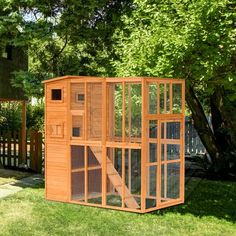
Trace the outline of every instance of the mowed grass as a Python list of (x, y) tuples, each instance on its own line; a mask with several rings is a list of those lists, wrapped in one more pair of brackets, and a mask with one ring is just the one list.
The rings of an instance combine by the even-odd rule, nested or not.
[(26, 172), (11, 170), (5, 169), (1, 169), (0, 167), (0, 185), (9, 183), (14, 182), (18, 180), (28, 176), (31, 175), (30, 173)]
[(196, 179), (188, 183), (186, 190), (187, 199), (185, 204), (151, 213), (143, 214), (130, 213), (105, 209), (90, 207), (79, 206), (74, 204), (63, 203), (48, 201), (44, 200), (44, 189), (42, 185), (36, 188), (28, 188), (10, 197), (0, 200), (0, 234), (5, 236), (10, 235), (41, 235), (107, 235), (111, 236), (116, 235), (189, 235), (221, 235), (232, 236), (236, 235), (236, 183), (231, 182), (209, 181), (203, 180), (196, 186)]

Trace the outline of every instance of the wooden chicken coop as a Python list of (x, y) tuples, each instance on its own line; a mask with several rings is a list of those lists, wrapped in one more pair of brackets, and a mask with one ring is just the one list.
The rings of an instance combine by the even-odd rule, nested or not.
[(45, 111), (46, 147), (46, 199), (114, 209), (143, 213), (179, 204), (184, 202), (184, 108), (185, 104), (184, 93), (184, 80), (176, 79), (165, 79), (144, 77), (132, 78), (106, 78), (79, 76), (65, 76), (45, 81), (45, 95), (46, 107)]

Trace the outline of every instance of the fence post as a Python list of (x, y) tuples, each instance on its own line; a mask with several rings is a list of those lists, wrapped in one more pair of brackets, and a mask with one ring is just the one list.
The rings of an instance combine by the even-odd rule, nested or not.
[(36, 144), (35, 149), (36, 157), (37, 155), (36, 170), (37, 172), (41, 172), (42, 170), (42, 133), (37, 132), (35, 143)]
[(30, 168), (36, 172), (40, 173), (42, 169), (42, 134), (37, 131), (31, 131), (30, 134)]
[(22, 101), (22, 128), (21, 133), (22, 133), (21, 137), (22, 137), (21, 143), (22, 149), (22, 160), (26, 165), (27, 163), (27, 144), (26, 146), (27, 141), (26, 126), (26, 101)]

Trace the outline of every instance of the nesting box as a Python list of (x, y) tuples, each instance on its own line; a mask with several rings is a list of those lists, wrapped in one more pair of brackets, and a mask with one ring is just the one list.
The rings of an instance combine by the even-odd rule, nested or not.
[(139, 78), (107, 78), (76, 76), (65, 76), (45, 81), (45, 156), (46, 199), (53, 200), (129, 211), (143, 213), (179, 204), (184, 202), (184, 81), (179, 79), (168, 79), (137, 77)]

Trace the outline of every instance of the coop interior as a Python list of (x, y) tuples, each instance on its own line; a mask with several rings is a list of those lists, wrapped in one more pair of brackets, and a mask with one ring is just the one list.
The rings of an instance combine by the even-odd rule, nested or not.
[[(144, 89), (141, 82), (107, 82), (105, 89), (102, 82), (93, 83), (91, 82), (71, 83), (70, 111), (71, 117), (71, 142), (70, 146), (71, 160), (71, 201), (80, 203), (110, 207), (116, 207), (136, 211), (160, 208), (183, 198), (183, 117), (183, 83), (179, 82), (152, 80), (145, 83)], [(105, 163), (102, 163), (104, 151), (101, 140), (105, 141)], [(106, 121), (106, 134), (103, 134), (104, 128), (104, 116)], [(104, 179), (102, 169), (105, 165), (106, 170)], [(106, 98), (104, 103), (104, 93)]]

